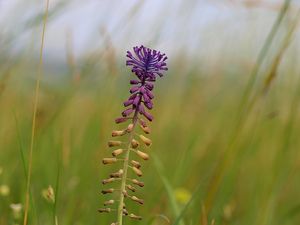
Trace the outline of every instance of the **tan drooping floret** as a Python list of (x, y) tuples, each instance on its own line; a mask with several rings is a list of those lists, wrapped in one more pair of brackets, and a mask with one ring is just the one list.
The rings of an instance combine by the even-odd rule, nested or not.
[(149, 159), (149, 155), (146, 153), (142, 152), (138, 150), (136, 152), (138, 156), (142, 158), (144, 160), (148, 160)]
[(137, 176), (141, 177), (143, 174), (141, 170), (135, 167), (131, 167), (134, 172)]
[(139, 144), (139, 142), (137, 140), (133, 139), (132, 139), (131, 143), (131, 147), (134, 149), (138, 148)]
[(144, 183), (135, 179), (132, 179), (131, 181), (132, 183), (141, 187), (144, 187)]
[(124, 151), (124, 149), (117, 149), (113, 151), (112, 154), (114, 157), (115, 157), (122, 154)]
[(136, 192), (136, 188), (129, 184), (125, 186), (128, 188), (126, 189), (128, 189), (133, 192)]
[(141, 165), (138, 161), (132, 160), (131, 159), (131, 164), (134, 168), (135, 167), (139, 169), (141, 166)]
[(102, 190), (101, 194), (102, 193), (103, 194), (107, 194), (115, 192), (114, 191), (114, 189), (112, 188), (106, 190)]
[(152, 145), (152, 143), (151, 139), (148, 138), (142, 135), (139, 135), (140, 138), (145, 145), (150, 146)]
[(144, 204), (144, 200), (140, 199), (135, 196), (131, 196), (131, 199), (136, 202), (140, 204)]
[(112, 147), (121, 146), (122, 144), (122, 142), (120, 141), (109, 141), (108, 143), (108, 147)]
[(122, 136), (126, 134), (127, 133), (126, 130), (115, 130), (113, 131), (112, 132), (112, 137)]
[(112, 205), (116, 202), (113, 200), (109, 200), (104, 202), (104, 206), (111, 205)]
[(131, 214), (128, 216), (132, 219), (138, 220), (142, 220), (142, 217), (140, 216), (138, 216), (134, 214)]
[(117, 159), (115, 158), (103, 158), (102, 162), (104, 163), (102, 164), (112, 164), (117, 162)]
[(151, 131), (149, 127), (148, 126), (144, 126), (140, 125), (141, 129), (146, 133), (144, 134), (150, 134)]
[(121, 168), (118, 172), (112, 173), (111, 172), (110, 177), (115, 178), (121, 178), (123, 174), (123, 170)]

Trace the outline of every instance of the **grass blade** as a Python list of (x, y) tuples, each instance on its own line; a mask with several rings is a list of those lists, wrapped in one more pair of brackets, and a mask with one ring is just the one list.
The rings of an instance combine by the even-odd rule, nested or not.
[(33, 152), (35, 135), (36, 121), (37, 109), (39, 97), (40, 83), (42, 72), (43, 58), (43, 54), (45, 35), (46, 26), (48, 15), (49, 4), (50, 0), (47, 0), (46, 5), (45, 14), (43, 20), (43, 28), (42, 33), (40, 50), (39, 63), (37, 74), (34, 103), (33, 113), (32, 124), (31, 137), (29, 153), (28, 168), (28, 173), (26, 185), (26, 190), (24, 216), (23, 225), (27, 225), (28, 221), (29, 202), (30, 196), (31, 176), (32, 170)]
[[(174, 191), (168, 179), (162, 174), (163, 168), (163, 167), (160, 160), (159, 159), (154, 153), (152, 156), (154, 164), (155, 167), (158, 173), (160, 178), (162, 181), (168, 196), (172, 210), (176, 218), (180, 215), (180, 209), (177, 203), (174, 195)], [(180, 220), (178, 222), (179, 225), (183, 225), (185, 224), (182, 218), (180, 218)]]

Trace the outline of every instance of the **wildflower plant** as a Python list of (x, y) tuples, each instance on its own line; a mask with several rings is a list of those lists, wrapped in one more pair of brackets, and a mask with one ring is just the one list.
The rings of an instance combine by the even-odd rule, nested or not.
[[(110, 174), (109, 178), (103, 180), (102, 185), (109, 186), (113, 183), (118, 182), (120, 186), (116, 188), (109, 187), (103, 190), (102, 194), (114, 195), (116, 197), (105, 201), (104, 204), (105, 208), (97, 209), (101, 213), (117, 212), (117, 221), (110, 225), (122, 225), (124, 215), (135, 220), (141, 220), (142, 217), (133, 213), (128, 211), (125, 204), (125, 199), (135, 202), (142, 205), (144, 200), (131, 193), (136, 192), (137, 188), (145, 186), (143, 182), (133, 177), (135, 176), (140, 177), (143, 175), (141, 168), (141, 164), (138, 159), (149, 160), (149, 155), (145, 151), (153, 142), (146, 136), (150, 133), (150, 129), (146, 121), (152, 122), (153, 117), (148, 111), (153, 108), (153, 94), (154, 84), (157, 78), (163, 76), (163, 72), (168, 70), (166, 62), (167, 56), (159, 51), (153, 50), (143, 46), (133, 48), (133, 52), (127, 51), (127, 58), (126, 65), (131, 67), (131, 71), (136, 75), (136, 79), (130, 80), (131, 87), (130, 90), (130, 96), (124, 103), (125, 110), (122, 113), (122, 117), (115, 119), (116, 124), (126, 123), (126, 128), (122, 130), (116, 130), (112, 131), (112, 137), (119, 138), (126, 135), (128, 136), (127, 141), (115, 140), (108, 141), (108, 147), (112, 148), (112, 157), (103, 159), (102, 162), (106, 165), (120, 163), (121, 167), (119, 170)], [(131, 155), (135, 155), (133, 160)], [(144, 134), (139, 134), (141, 132)]]

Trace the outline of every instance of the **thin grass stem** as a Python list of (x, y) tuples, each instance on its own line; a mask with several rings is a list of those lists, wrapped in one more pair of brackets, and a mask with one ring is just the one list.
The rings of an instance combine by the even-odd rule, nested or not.
[(50, 0), (46, 0), (46, 7), (44, 16), (43, 21), (43, 28), (42, 32), (40, 50), (39, 57), (39, 61), (37, 74), (35, 91), (34, 104), (32, 121), (32, 125), (31, 136), (29, 153), (28, 166), (28, 173), (26, 185), (26, 192), (25, 201), (24, 216), (23, 225), (27, 225), (28, 221), (28, 217), (29, 205), (30, 194), (31, 178), (32, 170), (33, 152), (35, 135), (36, 121), (37, 110), (39, 97), (40, 83), (41, 78), (42, 74), (43, 56), (44, 43), (45, 37), (46, 25), (48, 17), (49, 5)]

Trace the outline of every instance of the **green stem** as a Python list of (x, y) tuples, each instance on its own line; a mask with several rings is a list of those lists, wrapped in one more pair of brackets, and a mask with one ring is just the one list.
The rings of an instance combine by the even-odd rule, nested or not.
[(136, 110), (133, 119), (133, 127), (129, 137), (128, 144), (127, 148), (124, 162), (123, 167), (123, 174), (121, 182), (120, 195), (119, 203), (118, 208), (118, 225), (122, 225), (123, 223), (123, 214), (124, 196), (124, 191), (126, 191), (126, 185), (127, 177), (128, 165), (130, 154), (130, 150), (131, 142), (133, 138), (134, 134), (134, 132), (138, 118), (138, 110)]

